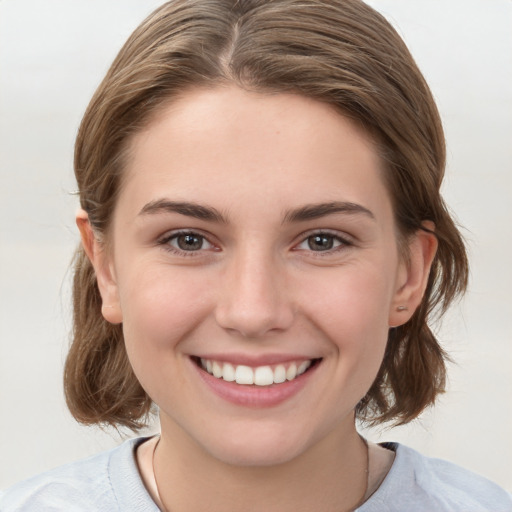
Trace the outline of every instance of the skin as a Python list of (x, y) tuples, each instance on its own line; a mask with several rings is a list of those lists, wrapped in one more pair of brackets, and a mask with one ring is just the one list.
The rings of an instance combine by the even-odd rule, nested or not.
[[(390, 199), (382, 178), (383, 169), (370, 139), (351, 122), (320, 102), (289, 94), (265, 95), (229, 87), (191, 90), (161, 112), (131, 143), (131, 156), (113, 218), (108, 251), (95, 239), (84, 211), (76, 216), (85, 249), (94, 265), (104, 306), (103, 313), (108, 322), (122, 323), (127, 351), (138, 380), (160, 408), (162, 434), (154, 462), (160, 494), (168, 511), (296, 511), (307, 510), (340, 511), (355, 506), (366, 491), (367, 449), (354, 428), (354, 408), (373, 382), (382, 361), (389, 328), (407, 322), (420, 303), (436, 247), (435, 237), (421, 230), (410, 239), (408, 263), (400, 255)], [(322, 359), (300, 391), (276, 406), (260, 408), (230, 403), (212, 392), (199, 376), (200, 371), (190, 356), (268, 358), (274, 355)], [(202, 219), (167, 209), (154, 208), (155, 201), (191, 202), (216, 211), (223, 219)], [(324, 213), (315, 218), (298, 219), (289, 214), (308, 206), (335, 202), (357, 206), (358, 211)], [(179, 251), (176, 230), (196, 233), (203, 246), (190, 252)], [(323, 251), (311, 242), (313, 235), (323, 234), (332, 248)], [(146, 451), (146, 468), (153, 452)]]

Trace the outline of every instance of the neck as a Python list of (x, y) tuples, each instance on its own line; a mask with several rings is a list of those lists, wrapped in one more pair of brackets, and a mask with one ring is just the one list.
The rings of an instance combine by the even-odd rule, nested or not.
[(298, 512), (316, 510), (339, 512), (351, 510), (358, 505), (367, 490), (367, 447), (357, 433), (353, 423), (351, 428), (342, 428), (327, 435), (293, 460), (270, 466), (243, 466), (228, 464), (213, 457), (196, 444), (178, 427), (162, 418), (162, 436), (154, 457), (154, 469), (159, 493), (166, 510), (174, 512), (197, 512), (205, 510), (205, 503), (210, 512), (228, 512), (241, 510), (252, 512), (264, 510), (268, 512)]

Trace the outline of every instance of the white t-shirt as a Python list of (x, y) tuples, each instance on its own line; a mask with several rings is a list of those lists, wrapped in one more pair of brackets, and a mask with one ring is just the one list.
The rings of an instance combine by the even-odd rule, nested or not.
[[(81, 512), (158, 512), (158, 508), (148, 493), (140, 477), (135, 458), (135, 449), (147, 438), (138, 438), (127, 441), (117, 448), (74, 463), (66, 465), (19, 483), (0, 495), (0, 512), (52, 512), (56, 511)], [(512, 495), (488, 480), (446, 461), (426, 457), (403, 445), (388, 442), (384, 447), (394, 450), (396, 454), (392, 467), (377, 491), (356, 511), (358, 512), (512, 512)]]

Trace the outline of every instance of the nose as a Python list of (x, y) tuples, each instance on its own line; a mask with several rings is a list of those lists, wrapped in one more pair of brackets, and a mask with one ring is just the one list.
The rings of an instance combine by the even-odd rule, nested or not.
[(294, 317), (294, 308), (288, 297), (288, 293), (284, 269), (268, 254), (261, 250), (252, 250), (248, 249), (234, 256), (226, 266), (223, 272), (216, 309), (216, 321), (223, 328), (247, 338), (259, 338), (267, 334), (286, 330), (292, 324)]

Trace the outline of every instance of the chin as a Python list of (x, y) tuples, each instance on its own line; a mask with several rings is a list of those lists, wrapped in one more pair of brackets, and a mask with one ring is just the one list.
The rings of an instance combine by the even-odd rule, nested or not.
[(226, 464), (244, 467), (260, 467), (281, 465), (292, 461), (308, 450), (308, 448), (315, 442), (303, 433), (294, 433), (287, 429), (283, 429), (279, 432), (271, 425), (261, 425), (257, 428), (233, 431), (225, 435), (210, 439), (202, 445), (212, 457)]
[(241, 447), (233, 444), (224, 448), (220, 447), (214, 450), (210, 451), (210, 455), (224, 463), (229, 465), (243, 467), (265, 467), (282, 465), (294, 460), (300, 453), (296, 446), (288, 448), (280, 446), (268, 445), (263, 446), (259, 443), (249, 446), (245, 446)]

